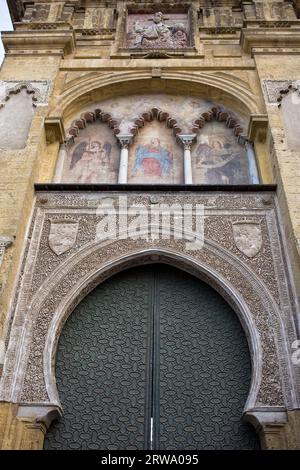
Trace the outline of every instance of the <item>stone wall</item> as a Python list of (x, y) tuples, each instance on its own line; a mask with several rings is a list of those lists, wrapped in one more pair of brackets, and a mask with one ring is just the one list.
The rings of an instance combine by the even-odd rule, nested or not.
[[(279, 236), (285, 236), (286, 242), (283, 251), (294, 313), (294, 327), (299, 329), (300, 270), (299, 265), (300, 229), (299, 207), (300, 199), (299, 187), (300, 166), (299, 149), (290, 144), (290, 138), (284, 129), (286, 125), (285, 112), (289, 97), (285, 92), (299, 80), (300, 26), (298, 18), (300, 5), (298, 1), (260, 1), (244, 2), (224, 0), (217, 7), (214, 2), (198, 0), (168, 2), (160, 22), (152, 21), (158, 12), (157, 3), (152, 1), (90, 1), (87, 8), (77, 0), (71, 2), (49, 0), (28, 3), (22, 0), (9, 2), (15, 24), (15, 31), (2, 34), (7, 56), (0, 70), (0, 88), (21, 89), (19, 94), (4, 94), (10, 98), (0, 110), (0, 120), (15, 98), (34, 98), (30, 125), (19, 149), (6, 146), (0, 152), (0, 248), (1, 252), (0, 281), (0, 363), (3, 364), (9, 337), (9, 326), (13, 318), (13, 299), (23, 270), (21, 262), (26, 245), (35, 198), (34, 183), (49, 183), (53, 181), (60, 148), (74, 122), (80, 129), (82, 115), (104, 100), (117, 101), (121, 96), (153, 94), (176, 95), (216, 102), (236, 115), (244, 122), (245, 136), (255, 149), (261, 183), (274, 183), (278, 185), (276, 203)], [(128, 16), (149, 14), (146, 27), (142, 20), (134, 29), (136, 48), (127, 43)], [(182, 41), (185, 34), (188, 40), (182, 47), (172, 47), (172, 41)], [(275, 446), (295, 446), (299, 444), (282, 444), (277, 434)], [(2, 416), (11, 416), (11, 409), (5, 405)], [(293, 419), (289, 433), (294, 436), (293, 426), (297, 427), (297, 419)], [(38, 92), (44, 93), (44, 99), (38, 100)], [(172, 22), (173, 15), (182, 20)], [(17, 147), (17, 139), (13, 139), (13, 145)]]

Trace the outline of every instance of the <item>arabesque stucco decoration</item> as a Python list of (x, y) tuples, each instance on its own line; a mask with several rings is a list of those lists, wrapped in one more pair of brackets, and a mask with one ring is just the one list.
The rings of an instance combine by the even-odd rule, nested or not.
[[(82, 298), (104, 279), (125, 268), (143, 263), (162, 262), (176, 266), (204, 280), (220, 292), (235, 310), (246, 332), (251, 353), (253, 367), (251, 387), (245, 411), (293, 409), (299, 407), (299, 371), (291, 362), (291, 345), (296, 336), (286, 263), (278, 234), (277, 221), (276, 197), (273, 193), (224, 193), (220, 192), (200, 193), (177, 193), (173, 191), (151, 194), (135, 192), (128, 195), (128, 205), (139, 211), (141, 206), (147, 211), (162, 204), (174, 205), (201, 204), (205, 207), (204, 248), (193, 250), (187, 249), (186, 242), (194, 238), (192, 231), (185, 232), (185, 239), (178, 239), (178, 231), (171, 216), (171, 239), (159, 232), (159, 226), (150, 224), (152, 236), (145, 240), (149, 225), (139, 222), (140, 230), (138, 235), (129, 230), (129, 238), (122, 232), (118, 240), (99, 239), (99, 224), (111, 223), (124, 213), (123, 200), (118, 196), (127, 197), (121, 192), (77, 193), (42, 192), (38, 194), (20, 281), (14, 305), (11, 329), (1, 384), (1, 400), (25, 404), (61, 407), (55, 384), (54, 369), (56, 344), (65, 320)], [(72, 225), (72, 229), (78, 225), (77, 237), (72, 231), (71, 243), (68, 242), (69, 230), (66, 239), (68, 250), (53, 250), (53, 221)], [(241, 220), (256, 228), (253, 233), (255, 249), (242, 249), (232, 228), (241, 224)], [(132, 214), (129, 218), (130, 224), (134, 219)]]

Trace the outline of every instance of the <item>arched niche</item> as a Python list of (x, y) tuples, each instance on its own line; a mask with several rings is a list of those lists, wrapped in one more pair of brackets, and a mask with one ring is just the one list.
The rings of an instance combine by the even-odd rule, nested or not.
[(34, 103), (34, 91), (28, 89), (25, 85), (20, 87), (15, 87), (7, 93), (5, 104), (4, 102), (0, 108), (0, 150), (12, 149), (13, 150), (19, 150), (25, 148), (31, 124), (35, 112)]
[[(112, 445), (116, 448), (139, 449), (151, 447), (155, 449), (254, 449), (258, 447), (258, 437), (250, 426), (242, 423), (242, 414), (250, 387), (251, 373), (250, 355), (244, 331), (234, 312), (219, 294), (207, 284), (183, 271), (164, 263), (150, 264), (122, 271), (100, 284), (76, 307), (67, 320), (60, 335), (56, 357), (56, 381), (64, 415), (47, 431), (45, 443), (45, 449), (106, 449)], [(151, 437), (150, 408), (157, 412), (153, 414), (154, 432)], [(156, 360), (147, 362), (146, 358), (155, 354)], [(153, 396), (150, 391), (157, 388), (160, 393)], [(155, 341), (148, 341), (153, 334)]]

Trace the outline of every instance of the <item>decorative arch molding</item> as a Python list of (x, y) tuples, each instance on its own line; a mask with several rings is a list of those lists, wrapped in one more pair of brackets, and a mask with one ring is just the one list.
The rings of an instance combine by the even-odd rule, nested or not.
[(67, 142), (73, 139), (79, 135), (80, 131), (85, 128), (88, 124), (96, 122), (98, 120), (102, 123), (106, 123), (112, 130), (115, 135), (119, 134), (120, 130), (118, 127), (117, 121), (113, 119), (110, 114), (100, 109), (96, 109), (93, 111), (86, 112), (81, 115), (79, 119), (74, 120), (70, 128), (67, 133)]
[(242, 112), (245, 117), (262, 112), (257, 103), (257, 99), (246, 85), (237, 80), (231, 74), (217, 73), (195, 73), (184, 71), (163, 72), (159, 80), (154, 83), (152, 79), (152, 71), (119, 71), (90, 74), (75, 81), (70, 82), (70, 86), (66, 88), (57, 103), (53, 102), (52, 110), (50, 112), (50, 116), (63, 116), (67, 121), (70, 116), (75, 114), (80, 100), (82, 106), (88, 106), (90, 103), (126, 93), (132, 94), (132, 89), (136, 92), (164, 92), (168, 94), (181, 93), (187, 92), (213, 100), (220, 101), (227, 107), (232, 107)]
[(51, 81), (44, 80), (46, 81), (0, 81), (0, 109), (4, 107), (6, 103), (10, 98), (12, 96), (20, 93), (24, 89), (32, 98), (32, 103), (33, 107), (37, 107), (38, 105), (47, 104), (47, 102)]
[(234, 116), (228, 110), (217, 107), (214, 107), (209, 110), (201, 114), (199, 118), (194, 121), (192, 131), (194, 133), (198, 133), (200, 129), (204, 127), (206, 123), (214, 120), (220, 122), (224, 122), (227, 128), (233, 129), (234, 134), (237, 138), (239, 143), (244, 143), (246, 138), (244, 134), (244, 130), (242, 126)]
[(147, 122), (151, 122), (155, 120), (161, 122), (165, 122), (167, 127), (173, 129), (174, 135), (177, 135), (182, 132), (175, 118), (171, 117), (169, 113), (162, 110), (156, 107), (155, 107), (150, 110), (143, 113), (135, 120), (135, 125), (132, 127), (131, 132), (134, 136), (138, 133), (138, 129), (144, 127)]
[[(259, 336), (263, 334), (255, 320), (254, 306), (249, 305), (245, 298), (245, 292), (238, 292), (230, 280), (225, 278), (221, 271), (203, 261), (196, 256), (191, 256), (181, 250), (176, 249), (176, 243), (169, 240), (168, 249), (162, 247), (150, 248), (146, 242), (142, 243), (140, 249), (131, 249), (136, 244), (129, 241), (121, 242), (125, 248), (125, 256), (118, 256), (120, 241), (110, 241), (100, 242), (96, 241), (85, 246), (77, 253), (58, 266), (36, 292), (28, 306), (26, 319), (23, 323), (24, 335), (18, 345), (18, 351), (11, 351), (12, 355), (8, 354), (3, 376), (2, 391), (2, 399), (14, 402), (41, 402), (59, 405), (57, 393), (54, 388), (54, 363), (55, 345), (65, 318), (92, 289), (116, 272), (135, 265), (138, 258), (143, 262), (164, 261), (187, 271), (206, 281), (220, 293), (236, 311), (245, 330), (249, 344), (252, 358), (253, 374), (251, 389), (246, 408), (250, 409), (263, 399), (259, 397), (261, 385), (268, 390), (270, 401), (276, 396), (282, 407), (285, 400), (282, 395), (278, 370), (274, 369), (267, 380), (262, 370), (269, 366), (263, 363), (263, 353)], [(245, 290), (251, 287), (256, 294), (258, 312), (265, 311), (268, 317), (272, 316), (272, 323), (269, 327), (268, 347), (273, 348), (273, 355), (277, 356), (278, 352), (272, 337), (272, 331), (277, 336), (276, 343), (282, 345), (282, 357), (287, 358), (287, 341), (278, 307), (264, 284), (249, 266), (212, 240), (205, 240), (205, 251), (216, 260), (215, 265), (223, 266), (224, 272), (231, 270), (237, 273)], [(111, 254), (108, 261), (99, 262), (100, 257), (106, 259), (104, 255), (107, 251)], [(7, 367), (15, 369), (13, 381), (7, 371)], [(289, 366), (286, 371), (288, 382), (292, 378)], [(38, 354), (44, 361), (39, 366), (36, 360)], [(35, 340), (37, 348), (34, 353), (31, 340)], [(141, 235), (149, 230), (148, 226), (141, 229)], [(11, 335), (19, 335), (19, 326)], [(186, 234), (188, 241), (194, 234)], [(55, 307), (52, 300), (55, 296), (57, 300)], [(45, 322), (45, 312), (47, 312), (47, 321)], [(158, 226), (156, 235), (160, 235)], [(9, 363), (9, 355), (13, 363)], [(293, 392), (285, 390), (286, 394)], [(176, 237), (176, 230), (172, 233)], [(31, 377), (34, 370), (35, 377)], [(278, 357), (278, 362), (283, 361)]]
[[(288, 271), (284, 272), (284, 262), (278, 235), (275, 196), (269, 195), (266, 206), (266, 193), (198, 193), (193, 195), (186, 193), (158, 193), (154, 198), (146, 194), (133, 193), (128, 195), (128, 204), (143, 204), (150, 210), (153, 203), (161, 200), (169, 205), (179, 202), (193, 204), (206, 204), (206, 234), (204, 246), (194, 251), (187, 250), (186, 241), (195, 240), (195, 233), (185, 232), (183, 241), (179, 236), (177, 229), (173, 229), (167, 240), (163, 235), (167, 234), (160, 226), (150, 225), (153, 240), (145, 237), (149, 232), (149, 225), (141, 225), (138, 239), (130, 230), (126, 239), (121, 232), (118, 239), (99, 239), (95, 237), (99, 221), (99, 204), (106, 208), (109, 201), (119, 201), (115, 191), (89, 193), (88, 197), (80, 192), (68, 192), (61, 195), (50, 191), (37, 193), (36, 208), (31, 230), (30, 243), (25, 255), (14, 308), (13, 319), (0, 388), (0, 400), (19, 404), (18, 418), (26, 421), (31, 415), (47, 421), (62, 412), (56, 388), (54, 374), (56, 346), (64, 322), (81, 300), (94, 288), (112, 275), (133, 266), (151, 263), (166, 263), (185, 271), (205, 281), (221, 294), (237, 313), (247, 337), (252, 361), (252, 381), (249, 395), (244, 411), (246, 419), (267, 420), (269, 430), (282, 418), (282, 430), (285, 425), (286, 410), (299, 409), (299, 371), (291, 362), (291, 345), (296, 338), (295, 328), (288, 284)], [(262, 247), (254, 258), (247, 257), (238, 249), (234, 249), (236, 239), (232, 226), (238, 219), (240, 224), (253, 223), (261, 227)], [(50, 237), (52, 219), (55, 223), (79, 224), (73, 247), (69, 246), (66, 252), (61, 253), (54, 251)], [(215, 216), (223, 230), (216, 232), (214, 222)], [(200, 233), (196, 239), (202, 241)]]

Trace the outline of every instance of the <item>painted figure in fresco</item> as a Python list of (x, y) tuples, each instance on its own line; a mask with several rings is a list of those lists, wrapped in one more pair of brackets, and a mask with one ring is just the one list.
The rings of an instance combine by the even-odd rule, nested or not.
[(71, 159), (70, 170), (72, 171), (72, 175), (75, 181), (81, 183), (90, 183), (102, 180), (105, 173), (109, 171), (110, 156), (112, 147), (110, 143), (106, 141), (103, 145), (100, 141), (92, 141), (90, 138), (89, 142), (82, 142), (75, 147)]
[(162, 12), (156, 12), (152, 19), (153, 24), (149, 26), (144, 26), (138, 21), (136, 21), (133, 28), (134, 38), (134, 47), (151, 47), (155, 48), (158, 47), (162, 48), (187, 47), (187, 34), (185, 26), (181, 23), (178, 23), (173, 26), (166, 25), (164, 21), (165, 19)]
[(238, 147), (235, 143), (221, 137), (217, 138), (213, 136), (208, 136), (206, 141), (202, 141), (197, 148), (195, 154), (198, 177), (199, 182), (213, 184), (242, 184), (250, 182), (248, 172), (243, 171), (241, 164), (241, 159), (246, 157), (243, 153), (243, 149)]
[(169, 176), (171, 171), (172, 165), (172, 154), (168, 149), (161, 146), (160, 138), (152, 138), (150, 144), (142, 145), (137, 148), (135, 154), (135, 162), (134, 167), (132, 172), (132, 176), (136, 176), (138, 174), (145, 176), (158, 177), (156, 178), (167, 176)]

